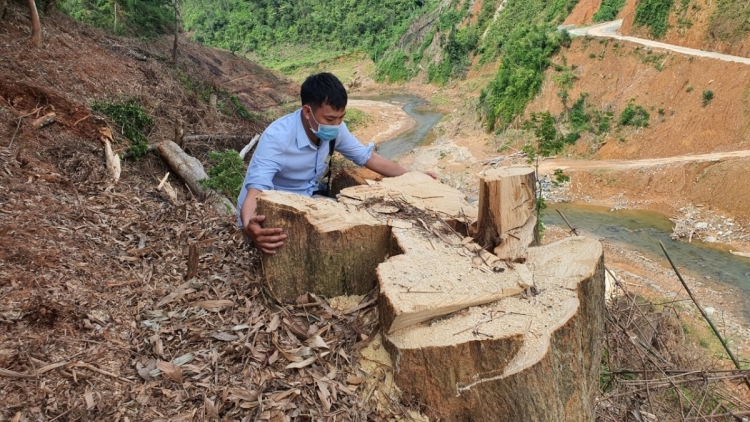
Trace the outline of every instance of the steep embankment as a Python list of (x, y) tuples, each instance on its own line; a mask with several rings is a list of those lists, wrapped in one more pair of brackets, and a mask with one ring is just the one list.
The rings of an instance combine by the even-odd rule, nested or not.
[[(667, 28), (664, 35), (657, 40), (670, 44), (746, 57), (750, 57), (750, 3), (742, 1), (728, 0), (674, 0), (666, 22)], [(637, 0), (627, 0), (617, 17), (624, 19), (621, 34), (643, 38), (654, 38), (649, 27), (636, 25), (634, 21), (638, 5)], [(602, 4), (602, 0), (580, 0), (571, 14), (565, 21), (565, 25), (586, 25), (592, 23), (592, 18)]]
[[(577, 78), (569, 94), (575, 100), (585, 93), (589, 104), (603, 111), (612, 111), (616, 120), (630, 101), (645, 108), (651, 116), (649, 126), (644, 128), (620, 128), (602, 137), (584, 136), (569, 152), (583, 158), (599, 160), (656, 158), (750, 149), (750, 105), (747, 98), (750, 93), (750, 66), (705, 58), (688, 57), (675, 53), (646, 49), (627, 42), (580, 38), (557, 57), (559, 63), (564, 56)], [(688, 203), (698, 203), (744, 219), (750, 219), (750, 191), (744, 187), (750, 161), (746, 158), (733, 158), (719, 161), (701, 160), (697, 162), (653, 165), (646, 163), (637, 170), (617, 169), (576, 172), (571, 192), (576, 196), (610, 203), (614, 197), (627, 199), (670, 214)], [(554, 71), (550, 71), (541, 95), (530, 104), (528, 112), (549, 110), (556, 114), (563, 113), (558, 87), (553, 81)], [(703, 91), (713, 91), (713, 99), (706, 103), (703, 99)], [(724, 180), (735, 180), (736, 184), (726, 184)], [(569, 171), (575, 172), (575, 163)]]

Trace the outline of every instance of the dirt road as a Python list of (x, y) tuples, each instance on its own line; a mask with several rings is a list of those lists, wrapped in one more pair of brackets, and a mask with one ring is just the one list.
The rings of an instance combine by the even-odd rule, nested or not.
[(645, 39), (621, 35), (616, 32), (621, 26), (624, 21), (618, 20), (580, 28), (571, 29), (564, 27), (571, 35), (603, 37), (626, 41), (635, 43), (650, 47), (672, 51), (692, 56), (712, 58), (730, 62), (736, 62), (750, 65), (750, 58), (735, 56), (678, 46)]
[(710, 153), (709, 154), (689, 155), (650, 159), (632, 160), (595, 160), (591, 161), (579, 160), (551, 159), (540, 162), (540, 171), (543, 173), (549, 173), (556, 169), (593, 170), (599, 169), (616, 170), (624, 170), (642, 168), (663, 165), (680, 163), (718, 161), (729, 158), (737, 158), (750, 157), (750, 150), (742, 150), (738, 151)]

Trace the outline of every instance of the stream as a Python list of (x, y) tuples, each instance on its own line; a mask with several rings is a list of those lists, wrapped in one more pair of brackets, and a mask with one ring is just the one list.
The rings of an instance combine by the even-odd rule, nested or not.
[(393, 138), (378, 145), (378, 154), (388, 159), (393, 160), (402, 154), (412, 150), (419, 146), (429, 145), (436, 137), (432, 129), (436, 123), (437, 123), (443, 118), (444, 114), (426, 105), (426, 101), (418, 97), (408, 96), (378, 96), (374, 97), (370, 97), (356, 98), (360, 99), (385, 102), (397, 105), (403, 105), (402, 109), (418, 122), (415, 127)]
[[(541, 218), (546, 225), (555, 225), (568, 228), (556, 210), (560, 210), (573, 226), (599, 238), (604, 238), (607, 242), (624, 244), (629, 249), (637, 251), (644, 256), (669, 268), (669, 265), (658, 243), (660, 239), (680, 271), (693, 276), (700, 280), (705, 279), (721, 282), (740, 288), (746, 295), (750, 296), (750, 259), (730, 254), (727, 247), (715, 244), (704, 244), (699, 239), (689, 243), (682, 241), (673, 241), (670, 236), (672, 232), (673, 224), (666, 216), (655, 212), (639, 210), (626, 210), (612, 211), (608, 208), (576, 203), (552, 203)], [(427, 145), (436, 139), (432, 127), (443, 118), (443, 114), (431, 108), (420, 98), (408, 96), (381, 96), (362, 98), (364, 99), (403, 104), (403, 110), (417, 121), (415, 128), (381, 144), (378, 153), (391, 160), (417, 147)], [(745, 317), (750, 319), (750, 310), (745, 310)]]

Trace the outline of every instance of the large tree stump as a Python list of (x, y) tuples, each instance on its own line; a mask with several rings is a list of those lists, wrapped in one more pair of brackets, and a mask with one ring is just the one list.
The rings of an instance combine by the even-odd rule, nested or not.
[(336, 197), (343, 189), (354, 186), (363, 185), (369, 185), (368, 181), (377, 182), (382, 180), (383, 176), (375, 172), (363, 167), (347, 167), (342, 169), (333, 176), (330, 189), (332, 197)]
[(525, 251), (533, 238), (533, 232), (536, 226), (536, 220), (534, 216), (535, 204), (535, 178), (533, 170), (528, 167), (504, 167), (487, 171), (480, 180), (479, 193), (479, 207), (477, 225), (475, 237), (478, 243), (492, 251), (501, 258), (516, 259), (525, 258)]
[(362, 295), (372, 290), (376, 284), (376, 267), (392, 253), (398, 253), (391, 242), (391, 228), (370, 216), (367, 212), (327, 199), (316, 199), (279, 191), (266, 191), (258, 196), (257, 214), (266, 216), (265, 227), (281, 227), (288, 236), (284, 246), (274, 255), (263, 255), (262, 262), (265, 281), (268, 288), (278, 301), (290, 303), (301, 295), (309, 292), (329, 297), (343, 295)]
[(395, 363), (395, 381), (408, 397), (414, 397), (428, 408), (429, 416), (448, 421), (594, 421), (594, 399), (598, 388), (601, 342), (603, 334), (604, 278), (601, 243), (592, 239), (575, 237), (542, 247), (529, 249), (528, 266), (533, 272), (536, 289), (528, 289), (528, 294), (505, 298), (486, 306), (474, 307), (447, 318), (427, 324), (416, 325), (384, 336), (384, 342)]

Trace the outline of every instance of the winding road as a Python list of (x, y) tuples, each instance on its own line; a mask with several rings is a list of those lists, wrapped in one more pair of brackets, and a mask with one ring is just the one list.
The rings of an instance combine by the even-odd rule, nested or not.
[[(716, 161), (728, 158), (739, 158), (750, 157), (750, 150), (740, 150), (729, 152), (719, 152), (704, 154), (693, 154), (661, 158), (634, 160), (597, 160), (593, 161), (554, 159), (540, 163), (540, 171), (550, 172), (557, 168), (564, 169), (590, 170), (597, 169), (623, 170), (669, 164), (693, 162)], [(622, 26), (623, 19), (579, 28), (568, 26), (560, 26), (560, 30), (566, 30), (573, 36), (589, 36), (609, 38), (626, 41), (650, 47), (677, 52), (686, 55), (716, 59), (724, 61), (741, 63), (750, 65), (750, 58), (729, 55), (662, 43), (656, 41), (621, 35), (616, 32)]]

